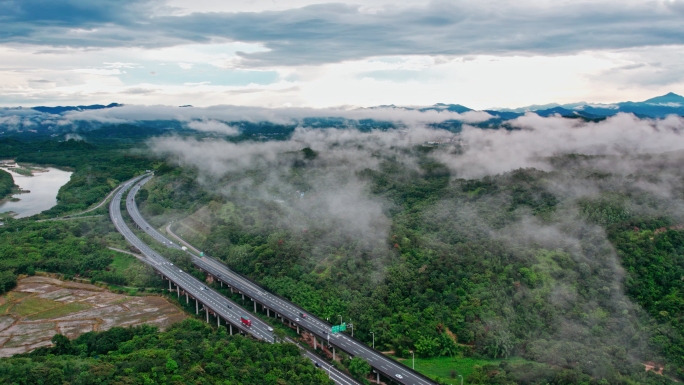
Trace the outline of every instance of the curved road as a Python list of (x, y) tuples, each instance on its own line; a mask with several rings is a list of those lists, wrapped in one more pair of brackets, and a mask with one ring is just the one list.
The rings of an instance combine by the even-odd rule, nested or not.
[[(234, 326), (252, 335), (256, 338), (272, 343), (273, 337), (268, 325), (256, 317), (250, 317), (250, 313), (237, 304), (215, 291), (205, 286), (202, 282), (175, 266), (169, 261), (152, 249), (135, 235), (125, 223), (121, 214), (121, 200), (124, 193), (131, 185), (148, 175), (144, 175), (132, 179), (124, 183), (110, 203), (109, 211), (112, 221), (117, 229), (125, 238), (131, 244), (140, 250), (144, 258), (144, 262), (149, 264), (164, 276), (171, 279), (178, 287), (203, 303), (204, 307), (219, 315), (225, 325), (225, 320), (229, 320)], [(302, 349), (304, 355), (313, 362), (317, 362), (329, 373), (329, 377), (338, 385), (360, 385), (358, 382), (326, 363), (309, 351)], [(240, 317), (246, 317), (252, 320), (252, 327), (246, 327), (241, 324)], [(129, 197), (133, 197), (139, 186), (137, 186), (129, 193)], [(131, 209), (131, 198), (128, 198), (126, 204), (128, 209)]]
[[(226, 265), (208, 256), (198, 257), (191, 253), (194, 264), (226, 283), (265, 306), (291, 320), (298, 320), (297, 324), (324, 340), (354, 356), (362, 357), (374, 368), (396, 382), (412, 385), (436, 385), (436, 383), (419, 373), (389, 358), (359, 341), (345, 334), (339, 333), (330, 335), (331, 325), (309, 314), (305, 310), (282, 298), (268, 292), (257, 285), (229, 269)], [(168, 247), (182, 249), (179, 245), (168, 239), (147, 222), (140, 213), (134, 198), (138, 190), (153, 177), (149, 176), (136, 184), (129, 193), (126, 202), (127, 209), (131, 217), (138, 226), (154, 239)], [(308, 314), (305, 319), (301, 314)]]

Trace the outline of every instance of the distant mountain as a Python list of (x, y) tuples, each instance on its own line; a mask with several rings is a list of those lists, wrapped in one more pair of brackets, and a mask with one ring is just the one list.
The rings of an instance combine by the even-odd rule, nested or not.
[(79, 106), (60, 106), (54, 107), (40, 106), (34, 107), (31, 109), (45, 113), (54, 114), (61, 114), (68, 111), (73, 111), (94, 110), (101, 109), (119, 107), (124, 105), (122, 104), (116, 103), (112, 103), (108, 105), (103, 105), (95, 104), (97, 105)]
[(444, 111), (444, 110), (452, 112), (461, 113), (472, 111), (472, 109), (459, 104), (448, 104), (438, 103), (429, 107), (419, 109), (419, 111), (430, 111), (428, 110)]
[(679, 104), (680, 106), (684, 105), (684, 97), (680, 95), (671, 92), (665, 95), (645, 100), (643, 103), (658, 104)]
[[(684, 116), (684, 97), (671, 92), (667, 94), (638, 102), (633, 102), (629, 101), (612, 104), (593, 104), (584, 102), (565, 104), (562, 105), (555, 103), (543, 105), (534, 105), (513, 109), (501, 109), (499, 113), (510, 112), (522, 113), (530, 111), (542, 116), (551, 116), (555, 114), (565, 117), (581, 117), (589, 119), (598, 119), (615, 115), (620, 112), (627, 113), (632, 113), (639, 117), (652, 118), (663, 118), (671, 114)], [(494, 114), (498, 110), (487, 110), (490, 114)]]

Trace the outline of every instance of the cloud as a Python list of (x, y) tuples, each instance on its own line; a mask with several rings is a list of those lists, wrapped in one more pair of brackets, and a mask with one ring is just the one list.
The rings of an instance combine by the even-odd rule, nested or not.
[(182, 108), (170, 106), (151, 106), (127, 105), (120, 108), (82, 111), (76, 111), (65, 114), (64, 118), (69, 121), (94, 121), (98, 122), (160, 120), (176, 119), (182, 121), (202, 120), (203, 119), (233, 122), (238, 121), (261, 122), (266, 121), (277, 124), (297, 124), (306, 118), (340, 118), (352, 120), (371, 119), (413, 125), (442, 122), (448, 120), (455, 120), (474, 123), (488, 120), (493, 117), (484, 111), (470, 111), (460, 114), (455, 112), (430, 110), (421, 112), (417, 110), (398, 107), (360, 108), (321, 108), (323, 109), (290, 107), (284, 108), (272, 108), (226, 105), (203, 108)]
[(242, 53), (241, 66), (274, 66), (330, 63), (384, 55), (405, 55), (540, 54), (551, 55), (592, 50), (684, 44), (684, 25), (681, 21), (681, 1), (649, 2), (606, 0), (598, 2), (559, 2), (550, 7), (541, 2), (511, 2), (495, 0), (478, 2), (456, 1), (432, 1), (422, 5), (398, 6), (393, 4), (373, 7), (371, 11), (359, 5), (325, 3), (278, 11), (194, 13), (178, 15), (162, 2), (148, 0), (115, 2), (111, 0), (99, 2), (57, 0), (46, 3), (38, 0), (6, 0), (0, 3), (4, 33), (0, 34), (0, 41), (53, 46), (92, 47), (161, 47), (192, 43), (209, 43), (217, 39), (263, 44), (266, 52)]
[(556, 117), (543, 118), (533, 113), (529, 113), (510, 122), (515, 130), (485, 130), (466, 126), (460, 136), (465, 144), (460, 154), (442, 153), (438, 155), (439, 160), (448, 165), (459, 178), (475, 178), (502, 173), (520, 168), (533, 167), (550, 171), (552, 167), (545, 158), (561, 154), (573, 153), (591, 155), (631, 155), (684, 150), (684, 118), (672, 115), (662, 120), (639, 119), (633, 115), (621, 113), (598, 123), (584, 122), (579, 120)]
[(200, 121), (192, 121), (187, 124), (188, 127), (195, 130), (207, 132), (214, 132), (223, 134), (231, 136), (238, 135), (240, 132), (238, 128), (226, 124), (216, 120), (204, 120)]

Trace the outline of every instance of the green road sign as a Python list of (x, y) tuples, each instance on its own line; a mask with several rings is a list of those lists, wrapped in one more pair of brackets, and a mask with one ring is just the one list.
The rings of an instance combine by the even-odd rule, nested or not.
[(200, 256), (203, 257), (204, 255), (204, 253), (202, 252), (200, 252)]
[(337, 325), (333, 326), (332, 327), (332, 333), (338, 333), (340, 331), (340, 327)]
[(342, 323), (340, 326), (340, 331), (346, 331), (347, 327), (346, 328), (346, 323)]

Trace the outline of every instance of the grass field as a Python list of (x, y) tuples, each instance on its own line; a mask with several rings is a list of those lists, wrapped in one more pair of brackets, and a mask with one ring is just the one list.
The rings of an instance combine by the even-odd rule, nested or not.
[(37, 313), (60, 306), (63, 306), (63, 304), (58, 302), (40, 298), (27, 298), (14, 306), (11, 311), (16, 314), (21, 316), (25, 316)]
[(114, 253), (115, 255), (110, 267), (114, 270), (118, 272), (123, 272), (134, 263), (136, 262), (136, 258), (132, 256), (126, 254), (120, 253)]
[(32, 320), (36, 320), (56, 318), (91, 308), (88, 304), (76, 302), (72, 302), (60, 306), (43, 311), (39, 313), (33, 314), (26, 319)]
[[(475, 366), (482, 366), (490, 364), (498, 365), (503, 360), (499, 359), (494, 359), (490, 360), (486, 359), (464, 358), (439, 357), (431, 358), (420, 358), (416, 357), (415, 362), (415, 370), (431, 378), (436, 379), (438, 378), (449, 383), (460, 384), (459, 373), (465, 380), (473, 371)], [(525, 362), (525, 359), (518, 357), (512, 357), (506, 360), (511, 363)], [(408, 367), (412, 367), (412, 358), (399, 360)], [(452, 371), (456, 377), (452, 378)]]

